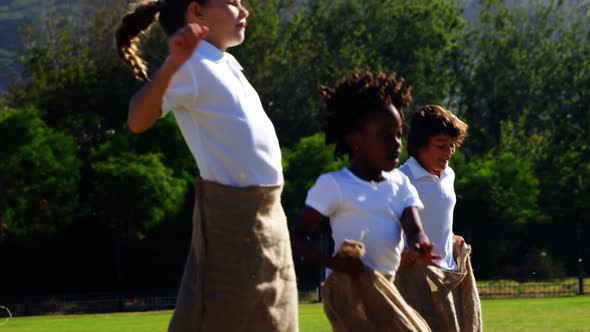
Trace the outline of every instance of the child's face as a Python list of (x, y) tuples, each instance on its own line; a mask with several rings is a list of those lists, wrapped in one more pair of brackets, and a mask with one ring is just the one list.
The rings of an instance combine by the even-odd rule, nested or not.
[(210, 42), (218, 48), (223, 51), (230, 47), (236, 46), (242, 43), (245, 37), (246, 19), (250, 13), (241, 5), (241, 0), (209, 0), (206, 5), (200, 7), (202, 15), (199, 22), (208, 27), (209, 31), (206, 40)]
[[(356, 153), (353, 152), (356, 161), (360, 161), (375, 168), (388, 172), (392, 170), (398, 165), (402, 147), (402, 143), (401, 139), (402, 133), (402, 122), (400, 114), (393, 105), (387, 105), (384, 110), (368, 120), (359, 135), (358, 141), (352, 144), (356, 144)], [(355, 151), (354, 145), (352, 150)]]
[(456, 149), (456, 140), (448, 135), (437, 135), (429, 138), (427, 146), (419, 149), (417, 159), (423, 168), (430, 173), (439, 176), (442, 171), (446, 168)]

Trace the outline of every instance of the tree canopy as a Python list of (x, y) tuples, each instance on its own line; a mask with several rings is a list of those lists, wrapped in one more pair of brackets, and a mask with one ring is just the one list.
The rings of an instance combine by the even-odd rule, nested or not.
[[(590, 191), (587, 178), (590, 173), (590, 35), (590, 8), (577, 1), (520, 1), (508, 6), (504, 0), (480, 0), (478, 16), (464, 19), (462, 2), (442, 0), (302, 0), (243, 1), (250, 11), (246, 42), (230, 51), (240, 62), (274, 124), (282, 145), (285, 180), (283, 203), (291, 224), (304, 204), (306, 192), (321, 173), (345, 166), (346, 160), (335, 160), (320, 131), (323, 102), (319, 93), (320, 85), (333, 83), (356, 69), (395, 72), (413, 87), (414, 108), (428, 103), (445, 105), (469, 124), (469, 137), (451, 162), (457, 174), (456, 187), (458, 201), (455, 217), (456, 231), (474, 245), (473, 262), (483, 277), (524, 276), (528, 270), (510, 271), (505, 266), (518, 267), (526, 257), (535, 257), (545, 249), (555, 261), (563, 261), (570, 274), (575, 268), (578, 255), (590, 255), (590, 248), (578, 240), (575, 251), (558, 245), (553, 237), (590, 231), (588, 224)], [(58, 234), (71, 225), (84, 225), (90, 220), (131, 243), (145, 241), (167, 227), (190, 224), (189, 211), (194, 199), (191, 188), (197, 169), (171, 114), (143, 135), (132, 135), (125, 124), (129, 99), (140, 85), (118, 58), (113, 41), (115, 27), (126, 11), (126, 2), (82, 0), (69, 11), (45, 9), (36, 24), (23, 29), (22, 79), (15, 80), (0, 102), (0, 241)], [(167, 53), (164, 33), (156, 26), (142, 38), (141, 50), (153, 73)], [(170, 237), (158, 244), (174, 241), (175, 232), (162, 232)]]

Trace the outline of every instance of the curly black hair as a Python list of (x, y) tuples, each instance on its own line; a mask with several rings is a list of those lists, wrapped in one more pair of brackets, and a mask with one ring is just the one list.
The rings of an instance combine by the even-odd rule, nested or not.
[(346, 141), (346, 136), (351, 132), (360, 131), (371, 117), (378, 113), (383, 111), (385, 106), (392, 105), (397, 109), (403, 122), (403, 115), (402, 108), (407, 107), (411, 101), (411, 87), (405, 86), (403, 78), (397, 77), (395, 73), (387, 74), (380, 72), (375, 75), (369, 71), (357, 72), (339, 81), (334, 89), (322, 85), (320, 89), (326, 103), (326, 113), (323, 119), (322, 129), (325, 134), (326, 143), (335, 145), (335, 157), (346, 155), (351, 156), (351, 150)]

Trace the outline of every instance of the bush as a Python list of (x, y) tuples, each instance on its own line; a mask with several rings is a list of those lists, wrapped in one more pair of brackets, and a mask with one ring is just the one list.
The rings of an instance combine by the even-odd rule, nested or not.
[(47, 126), (36, 111), (30, 110), (5, 110), (0, 113), (0, 187), (2, 191), (0, 198), (0, 239), (7, 235), (22, 236), (29, 236), (33, 235), (48, 236), (55, 234), (60, 228), (75, 220), (79, 204), (78, 193), (80, 174), (80, 162), (77, 157), (73, 138), (65, 134), (57, 132)]

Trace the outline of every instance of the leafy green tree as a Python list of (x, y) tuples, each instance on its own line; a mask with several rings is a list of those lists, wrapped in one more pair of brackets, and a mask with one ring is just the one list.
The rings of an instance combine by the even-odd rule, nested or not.
[(185, 179), (173, 177), (173, 171), (165, 166), (162, 161), (163, 155), (150, 153), (139, 155), (131, 153), (123, 153), (119, 155), (112, 155), (103, 160), (98, 160), (92, 164), (92, 177), (91, 207), (100, 223), (110, 231), (113, 236), (112, 242), (114, 247), (114, 270), (116, 277), (117, 284), (120, 288), (124, 272), (122, 264), (123, 250), (123, 243), (133, 240), (144, 238), (148, 232), (169, 217), (176, 214), (183, 204), (187, 187)]
[(127, 107), (131, 93), (138, 85), (118, 59), (113, 40), (114, 30), (126, 9), (125, 2), (109, 1), (93, 4), (87, 0), (72, 5), (67, 11), (58, 6), (52, 11), (46, 11), (40, 20), (24, 30), (25, 50), (21, 57), (24, 79), (12, 85), (8, 94), (12, 104), (19, 106), (33, 105), (42, 112), (43, 118), (48, 125), (74, 136), (80, 148), (85, 152), (102, 142), (106, 130), (120, 128), (125, 120)]
[[(526, 230), (537, 225), (545, 225), (549, 220), (547, 212), (540, 205), (541, 189), (541, 182), (535, 174), (546, 154), (549, 143), (547, 133), (538, 132), (529, 135), (524, 131), (522, 118), (517, 124), (510, 121), (502, 122), (500, 146), (484, 154), (475, 155), (468, 159), (461, 151), (453, 157), (452, 166), (458, 176), (455, 185), (458, 199), (455, 216), (455, 231), (474, 244), (474, 261), (482, 276), (489, 277), (509, 273), (513, 276), (521, 276), (527, 272), (518, 267), (529, 263), (521, 261), (525, 255), (514, 255), (513, 252), (520, 252), (531, 257), (538, 255), (539, 246), (543, 247), (543, 243), (531, 243), (532, 239), (526, 235)], [(506, 269), (507, 265), (515, 268)]]
[(484, 218), (490, 218), (490, 222), (507, 223), (524, 223), (532, 221), (538, 221), (542, 216), (538, 208), (539, 182), (533, 175), (533, 166), (531, 162), (509, 152), (496, 155), (492, 153), (475, 157), (469, 161), (464, 169), (457, 169), (462, 173), (457, 182), (457, 191), (461, 193), (465, 210), (470, 210), (469, 217), (481, 215), (482, 211), (488, 211)]
[(588, 124), (584, 114), (588, 100), (588, 74), (589, 62), (581, 53), (590, 48), (589, 32), (586, 12), (580, 13), (577, 3), (569, 1), (521, 1), (509, 7), (501, 0), (484, 0), (477, 20), (471, 23), (465, 35), (464, 46), (456, 55), (454, 69), (458, 78), (460, 95), (457, 104), (459, 112), (471, 125), (470, 146), (477, 152), (484, 152), (498, 145), (501, 134), (501, 123), (507, 120), (516, 121), (525, 115), (525, 130), (538, 129), (548, 129), (555, 133), (560, 130), (559, 139), (578, 134), (583, 125), (586, 129)]
[(275, 124), (282, 145), (292, 146), (302, 137), (308, 136), (319, 131), (318, 114), (323, 105), (319, 90), (320, 84), (331, 84), (357, 69), (365, 69), (394, 71), (406, 78), (407, 83), (415, 87), (414, 94), (417, 103), (430, 103), (443, 100), (452, 83), (448, 57), (462, 31), (463, 23), (459, 7), (455, 2), (441, 1), (382, 1), (378, 0), (356, 1), (349, 0), (335, 1), (316, 0), (294, 2), (290, 1), (269, 0), (245, 2), (251, 12), (247, 40), (243, 45), (232, 51), (244, 66), (246, 74), (260, 94), (266, 110)]
[(2, 191), (0, 198), (0, 240), (3, 236), (51, 236), (78, 217), (79, 196), (78, 191), (81, 164), (76, 155), (76, 148), (72, 137), (49, 128), (34, 110), (4, 110), (0, 114), (0, 187)]
[[(512, 2), (511, 6), (500, 0), (484, 0), (478, 18), (470, 23), (463, 43), (464, 47), (457, 52), (453, 69), (458, 77), (457, 98), (453, 99), (459, 113), (470, 125), (470, 137), (465, 148), (473, 158), (491, 153), (490, 159), (510, 152), (528, 165), (530, 176), (538, 181), (537, 211), (541, 214), (540, 220), (550, 220), (573, 232), (583, 213), (581, 206), (575, 203), (580, 195), (578, 176), (589, 160), (588, 148), (590, 144), (588, 108), (590, 92), (590, 63), (585, 55), (590, 51), (590, 27), (588, 23), (588, 9), (576, 1), (532, 1)], [(495, 216), (473, 210), (464, 221), (486, 219)], [(565, 261), (572, 262), (571, 251), (559, 250), (550, 250)], [(525, 203), (520, 199), (515, 199), (515, 206)], [(529, 215), (530, 209), (523, 209), (523, 216)]]
[(458, 199), (455, 211), (455, 231), (474, 245), (474, 261), (480, 276), (485, 277), (497, 276), (503, 274), (503, 267), (510, 263), (514, 264), (514, 252), (529, 252), (528, 244), (516, 240), (518, 232), (522, 225), (545, 220), (543, 215), (538, 206), (539, 183), (532, 173), (533, 166), (529, 160), (523, 159), (509, 152), (495, 154), (490, 153), (474, 157), (466, 163), (461, 166), (461, 158), (456, 160), (454, 166), (457, 176), (455, 184)]
[[(127, 3), (111, 0), (96, 2), (84, 0), (76, 3), (70, 11), (48, 11), (38, 25), (30, 26), (25, 32), (26, 48), (23, 59), (25, 81), (14, 83), (7, 97), (13, 105), (35, 105), (49, 126), (73, 136), (76, 142), (77, 153), (82, 162), (81, 171), (81, 183), (79, 196), (83, 202), (79, 213), (80, 218), (91, 218), (98, 190), (105, 190), (96, 184), (96, 168), (110, 157), (128, 158), (130, 154), (161, 153), (159, 160), (172, 168), (175, 178), (182, 179), (184, 193), (190, 186), (188, 181), (194, 181), (195, 163), (182, 138), (173, 118), (169, 116), (144, 135), (132, 135), (126, 127), (125, 123), (130, 96), (139, 85), (118, 58), (113, 42), (114, 30), (127, 10)], [(148, 60), (156, 59), (167, 45), (156, 47), (163, 37), (161, 31), (157, 30), (145, 41), (154, 50), (149, 52)], [(101, 213), (122, 212), (123, 207), (118, 205)], [(149, 229), (149, 219), (137, 219), (147, 224), (135, 229)], [(139, 190), (133, 197), (142, 197), (138, 192), (144, 188), (135, 188), (128, 184), (129, 191)], [(103, 220), (117, 219), (117, 215), (107, 216)], [(152, 190), (160, 190), (156, 185)]]
[(92, 161), (106, 159), (110, 156), (117, 156), (128, 153), (132, 153), (140, 155), (145, 154), (160, 154), (162, 162), (173, 171), (174, 176), (185, 179), (188, 182), (193, 182), (197, 171), (194, 158), (183, 138), (173, 115), (169, 115), (159, 121), (151, 128), (146, 132), (139, 135), (131, 133), (127, 127), (117, 131), (113, 130), (109, 131), (108, 136), (104, 143), (92, 151)]
[(137, 155), (126, 153), (95, 162), (92, 166), (93, 173), (92, 178), (95, 189), (92, 194), (93, 209), (99, 218), (108, 228), (113, 230), (123, 238), (142, 238), (146, 232), (165, 219), (166, 216), (176, 213), (182, 202), (187, 188), (184, 179), (173, 177), (173, 171), (162, 164), (162, 155), (154, 154)]

